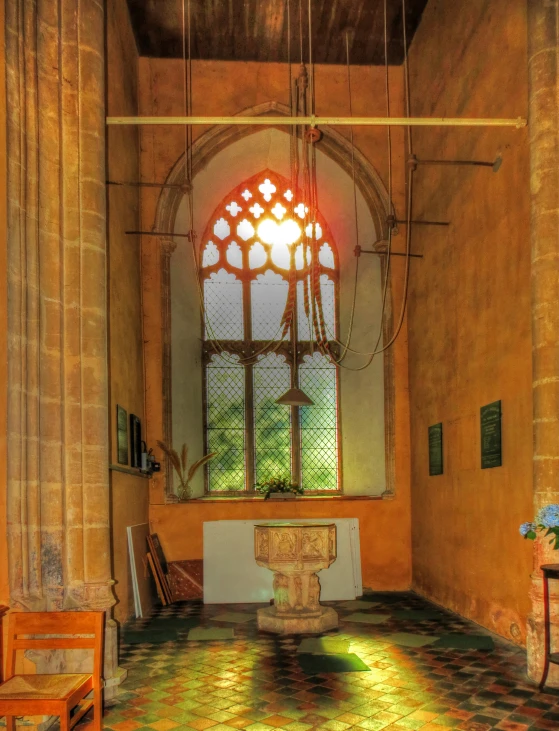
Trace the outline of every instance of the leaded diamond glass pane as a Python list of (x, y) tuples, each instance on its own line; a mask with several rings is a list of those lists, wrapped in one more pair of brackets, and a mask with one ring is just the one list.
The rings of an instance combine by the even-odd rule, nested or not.
[(245, 489), (244, 479), (245, 467), (244, 463), (245, 441), (245, 382), (244, 367), (238, 363), (238, 356), (225, 354), (213, 356), (207, 368), (207, 428), (208, 450), (217, 453), (216, 457), (208, 463), (209, 487), (210, 491), (240, 491)]
[(319, 262), (325, 267), (329, 268), (334, 269), (335, 267), (334, 255), (332, 249), (329, 244), (325, 242), (321, 247), (319, 253)]
[(273, 354), (260, 357), (253, 369), (256, 481), (262, 482), (274, 477), (289, 477), (291, 473), (290, 440), (290, 409), (274, 402), (290, 388), (290, 368), (283, 357)]
[(240, 247), (236, 242), (232, 241), (229, 245), (226, 252), (226, 256), (227, 262), (232, 266), (241, 269), (243, 266), (243, 260), (242, 251)]
[(206, 267), (211, 266), (218, 263), (219, 259), (219, 251), (215, 244), (211, 240), (206, 245), (203, 254), (202, 267)]
[(242, 284), (233, 273), (228, 273), (225, 269), (221, 269), (213, 274), (204, 282), (204, 299), (206, 320), (205, 325), (206, 339), (216, 339), (242, 340), (244, 336), (243, 326)]
[(258, 275), (256, 279), (251, 282), (252, 312), (252, 335), (254, 340), (264, 340), (281, 339), (281, 320), (286, 306), (288, 291), (288, 282), (280, 275), (268, 269), (264, 274)]
[[(214, 352), (238, 348), (229, 341), (245, 341), (245, 335), (251, 332), (251, 342), (245, 342), (245, 353), (261, 352), (262, 341), (273, 344), (281, 338), (282, 323), (289, 292), (289, 272), (294, 263), (297, 278), (297, 305), (298, 341), (308, 342), (315, 339), (313, 326), (305, 309), (305, 292), (309, 294), (309, 278), (302, 275), (310, 269), (311, 259), (310, 249), (303, 257), (302, 231), (319, 242), (316, 265), (331, 270), (336, 270), (335, 247), (326, 223), (318, 212), (313, 224), (307, 220), (308, 211), (297, 190), (290, 190), (288, 181), (270, 171), (249, 179), (225, 197), (206, 230), (202, 262), (205, 315), (205, 339), (217, 341)], [(207, 466), (209, 491), (216, 492), (244, 491), (247, 484), (277, 476), (289, 476), (292, 471), (292, 450), (291, 409), (275, 404), (276, 399), (290, 387), (292, 367), (278, 341), (267, 356), (262, 355), (251, 365), (232, 354), (214, 355), (206, 368), (206, 421), (208, 450), (219, 453)], [(299, 409), (302, 481), (306, 490), (336, 490), (338, 483), (337, 460), (336, 369), (326, 357), (316, 354), (305, 358), (300, 370), (299, 384), (314, 401), (315, 406)], [(336, 288), (334, 271), (320, 276), (323, 315), (329, 339), (334, 339), (336, 331)], [(253, 398), (249, 399), (245, 391), (247, 369), (251, 369)], [(246, 465), (246, 453), (254, 449), (254, 465)], [(255, 422), (252, 434), (246, 430), (253, 417)]]
[(291, 259), (291, 254), (290, 247), (283, 243), (276, 243), (271, 248), (271, 258), (273, 263), (280, 269), (289, 270)]
[(335, 287), (334, 282), (326, 275), (324, 274), (320, 276), (320, 280), (322, 303), (322, 308), (326, 330), (329, 339), (333, 339), (335, 334)]
[(311, 356), (305, 356), (299, 371), (300, 388), (314, 401), (314, 406), (300, 408), (301, 443), (301, 463), (302, 485), (305, 490), (336, 490), (338, 486), (338, 469), (336, 367), (323, 355), (316, 353)]
[(312, 338), (312, 320), (305, 310), (305, 288), (308, 295), (308, 283), (306, 280), (297, 282), (297, 299), (298, 329), (298, 339), (301, 341), (310, 341)]
[(266, 251), (263, 246), (260, 242), (255, 242), (252, 246), (249, 252), (249, 267), (252, 269), (259, 268), (265, 265), (267, 260), (267, 255)]

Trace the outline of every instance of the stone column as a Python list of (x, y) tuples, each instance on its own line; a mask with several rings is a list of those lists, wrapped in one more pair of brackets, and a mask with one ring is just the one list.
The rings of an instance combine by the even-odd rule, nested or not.
[(104, 8), (102, 0), (12, 0), (6, 4), (8, 192), (8, 482), (7, 497), (9, 548), (10, 596), (13, 608), (24, 610), (96, 609), (107, 611), (107, 653), (104, 673), (110, 687), (119, 681), (116, 650), (116, 628), (109, 615), (114, 602), (110, 565), (106, 261), (104, 80)]
[[(558, 0), (529, 0), (528, 5), (529, 125), (530, 154), (532, 285), (533, 377), (534, 476), (534, 511), (546, 504), (559, 502), (559, 158), (558, 93)], [(548, 547), (547, 542), (538, 540), (535, 545), (535, 557), (531, 591), (532, 611), (528, 621), (528, 675), (538, 682), (541, 676), (544, 644), (542, 579), (540, 570), (541, 563), (559, 563), (559, 555)], [(555, 647), (559, 647), (559, 595), (552, 589), (551, 599), (552, 617), (552, 636)], [(559, 667), (552, 665), (547, 684), (559, 686)]]

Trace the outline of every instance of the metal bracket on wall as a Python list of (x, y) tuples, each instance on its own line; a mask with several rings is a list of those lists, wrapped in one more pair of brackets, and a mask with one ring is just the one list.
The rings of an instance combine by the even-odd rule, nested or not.
[(177, 237), (186, 238), (192, 241), (192, 233), (183, 234), (179, 233), (169, 232), (143, 231), (125, 231), (125, 235), (139, 235), (154, 236), (173, 237)]
[(461, 160), (420, 160), (412, 153), (408, 158), (407, 163), (412, 171), (416, 171), (419, 164), (420, 165), (456, 166), (469, 166), (490, 167), (494, 173), (498, 172), (502, 163), (502, 158), (501, 154), (497, 154), (495, 161)]
[(156, 183), (140, 181), (127, 182), (125, 181), (117, 181), (107, 180), (105, 184), (109, 185), (120, 186), (141, 187), (164, 188), (173, 188), (178, 189), (185, 194), (189, 193), (191, 189), (191, 185), (187, 182), (179, 183)]
[(451, 222), (438, 221), (418, 220), (412, 219), (409, 221), (405, 219), (397, 219), (393, 216), (387, 216), (386, 222), (389, 228), (394, 229), (397, 224), (415, 224), (419, 225), (442, 226), (449, 226)]
[(411, 258), (423, 258), (423, 255), (415, 254), (411, 253), (407, 254), (404, 252), (394, 252), (382, 251), (365, 250), (359, 245), (357, 245), (354, 250), (355, 257), (358, 257), (362, 254), (373, 254), (381, 256), (384, 255), (397, 256), (401, 256), (405, 257), (408, 256)]

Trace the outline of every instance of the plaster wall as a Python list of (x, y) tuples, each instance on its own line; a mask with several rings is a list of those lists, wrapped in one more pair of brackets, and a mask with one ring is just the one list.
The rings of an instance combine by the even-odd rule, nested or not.
[[(140, 201), (137, 186), (107, 186), (108, 204), (109, 350), (110, 396), (110, 463), (117, 465), (116, 405), (120, 405), (144, 421), (144, 384), (141, 299), (140, 244), (137, 236), (127, 236), (124, 231), (138, 229)], [(115, 619), (122, 622), (133, 614), (134, 608), (126, 530), (126, 526), (148, 522), (148, 480), (139, 476), (111, 470), (111, 524), (112, 576), (116, 580), (115, 593), (118, 601), (114, 609)], [(138, 57), (125, 0), (110, 0), (107, 5), (107, 106), (109, 114), (136, 114), (138, 101), (137, 88)], [(107, 134), (107, 178), (114, 181), (139, 181), (139, 133), (136, 127), (109, 127)]]
[[(504, 161), (498, 173), (483, 167), (420, 166), (414, 176), (414, 218), (450, 221), (449, 228), (414, 227), (412, 249), (424, 256), (411, 281), (408, 317), (411, 423), (413, 587), (433, 600), (517, 642), (524, 642), (533, 544), (520, 538), (518, 524), (532, 518), (532, 421), (530, 297), (529, 161), (526, 129), (414, 129), (413, 151), (419, 159), (494, 160), (500, 150)], [(412, 114), (418, 116), (527, 117), (526, 3), (522, 0), (474, 1), (463, 5), (447, 0), (432, 0), (427, 6), (410, 51)], [(503, 467), (480, 469), (480, 406), (502, 399)], [(428, 477), (428, 426), (443, 421), (445, 474)]]
[[(6, 466), (7, 462), (7, 445), (6, 441), (7, 423), (7, 298), (6, 278), (7, 274), (7, 261), (6, 252), (7, 248), (6, 231), (7, 212), (6, 207), (6, 181), (7, 177), (6, 156), (6, 108), (5, 85), (3, 82), (0, 87), (0, 270), (3, 274), (4, 280), (0, 290), (0, 383), (3, 384), (0, 390), (0, 548), (0, 604), (8, 604), (9, 600), (8, 562), (7, 547), (7, 514), (6, 510), (7, 482)], [(5, 9), (4, 0), (0, 0), (0, 79), (5, 79)]]
[[(339, 372), (342, 488), (346, 495), (380, 495), (385, 491), (384, 374), (383, 356), (376, 357), (368, 369), (361, 371), (350, 370), (363, 364), (367, 358), (349, 352)], [(193, 460), (203, 455), (202, 367), (200, 360), (200, 304), (195, 278), (191, 244), (180, 238), (171, 260), (172, 386), (173, 440), (177, 450), (184, 441), (190, 446)], [(368, 249), (377, 239), (372, 219), (362, 195), (357, 191), (357, 228), (355, 223), (352, 179), (348, 174), (323, 153), (317, 151), (317, 177), (320, 194), (319, 208), (323, 210), (339, 255), (340, 279), (340, 322), (341, 342), (347, 342), (353, 294), (356, 261), (353, 250), (358, 240)], [(230, 145), (212, 159), (194, 181), (196, 200), (194, 229), (203, 232), (215, 209), (231, 189), (264, 169), (270, 169), (290, 179), (289, 136), (276, 129), (268, 129), (248, 136)], [(351, 347), (365, 352), (373, 350), (381, 331), (382, 289), (380, 256), (363, 256), (359, 264), (358, 287)], [(182, 232), (190, 230), (187, 201), (183, 199), (176, 220), (175, 231)], [(203, 494), (203, 474), (200, 470), (194, 490), (195, 497)], [(205, 247), (206, 240), (198, 239), (199, 247)], [(362, 403), (368, 404), (367, 410), (359, 408)]]
[[(364, 585), (382, 589), (404, 589), (410, 586), (411, 572), (409, 480), (409, 430), (406, 322), (394, 349), (395, 411), (395, 498), (384, 500), (373, 498), (349, 498), (303, 499), (297, 503), (298, 517), (356, 517), (360, 519), (363, 576)], [(194, 115), (231, 115), (265, 102), (288, 103), (288, 67), (280, 64), (238, 63), (197, 61), (192, 63)], [(192, 501), (188, 504), (166, 505), (162, 477), (155, 477), (150, 484), (150, 521), (159, 534), (169, 559), (202, 558), (202, 528), (204, 520), (291, 517), (294, 508), (276, 503), (242, 499)], [(163, 435), (162, 386), (162, 297), (159, 241), (154, 237), (145, 237), (142, 242), (144, 322), (146, 336), (146, 408), (149, 445), (153, 445)], [(172, 115), (183, 113), (181, 61), (141, 58), (139, 70), (141, 115)], [(175, 127), (154, 126), (141, 128), (141, 179), (150, 182), (163, 182), (184, 151), (184, 130)], [(371, 67), (352, 68), (353, 114), (384, 114), (386, 106), (384, 69)], [(346, 68), (333, 66), (316, 68), (316, 101), (318, 114), (347, 114), (348, 108)], [(380, 128), (360, 128), (355, 130), (355, 145), (374, 165), (386, 187), (388, 182), (387, 132)], [(403, 155), (404, 147), (402, 130), (393, 130), (393, 199), (398, 215), (404, 211)], [(154, 227), (159, 190), (144, 188), (142, 192), (142, 231)], [(401, 68), (393, 68), (389, 78), (393, 115), (403, 112), (403, 77)], [(402, 259), (395, 257), (392, 263), (393, 278), (392, 285), (395, 319), (399, 312), (404, 268)], [(394, 239), (394, 250), (402, 250), (404, 243), (402, 234)], [(236, 183), (223, 178), (223, 196)], [(359, 461), (370, 445), (364, 439), (360, 445)], [(354, 408), (365, 414), (371, 407), (362, 402)], [(205, 128), (194, 128), (195, 139)], [(331, 212), (322, 206), (322, 212), (328, 218)], [(362, 336), (370, 343), (371, 333)], [(365, 248), (373, 241), (361, 241)], [(348, 137), (350, 130), (341, 130)]]

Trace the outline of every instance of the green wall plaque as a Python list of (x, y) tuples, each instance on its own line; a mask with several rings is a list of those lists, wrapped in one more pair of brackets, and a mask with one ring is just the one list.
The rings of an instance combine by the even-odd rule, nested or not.
[(439, 423), (428, 427), (429, 449), (429, 475), (432, 476), (443, 474), (443, 423)]
[(501, 401), (499, 400), (482, 407), (480, 411), (481, 435), (481, 468), (484, 469), (502, 466), (501, 414)]
[(119, 405), (117, 405), (117, 458), (118, 464), (128, 465), (128, 444), (127, 411)]

